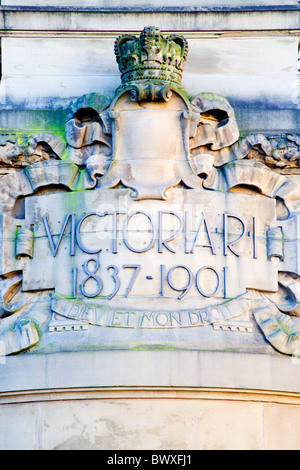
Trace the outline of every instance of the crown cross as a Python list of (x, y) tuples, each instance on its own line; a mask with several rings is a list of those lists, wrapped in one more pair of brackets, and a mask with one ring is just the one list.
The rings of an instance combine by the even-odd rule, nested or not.
[(188, 45), (187, 41), (183, 36), (173, 35), (164, 38), (159, 29), (153, 26), (144, 28), (139, 38), (132, 35), (123, 35), (118, 37), (115, 42), (115, 53), (120, 72), (123, 85), (142, 80), (157, 80), (171, 82), (181, 84), (183, 68), (187, 57), (188, 49)]

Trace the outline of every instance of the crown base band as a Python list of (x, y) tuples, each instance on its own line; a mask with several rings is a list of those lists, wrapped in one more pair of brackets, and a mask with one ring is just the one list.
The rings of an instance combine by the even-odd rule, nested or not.
[(128, 84), (137, 81), (154, 80), (158, 80), (160, 81), (176, 83), (176, 84), (181, 85), (182, 77), (181, 73), (176, 73), (159, 69), (139, 69), (134, 71), (124, 72), (121, 77), (122, 84)]

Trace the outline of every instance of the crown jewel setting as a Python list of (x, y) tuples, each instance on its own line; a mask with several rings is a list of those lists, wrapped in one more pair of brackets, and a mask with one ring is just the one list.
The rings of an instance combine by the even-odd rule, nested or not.
[(182, 73), (188, 52), (188, 45), (187, 41), (183, 36), (177, 35), (171, 35), (164, 38), (159, 29), (155, 27), (145, 27), (140, 36), (126, 35), (119, 36), (116, 40), (114, 50), (121, 75), (122, 85), (126, 85), (141, 80), (155, 80), (171, 82), (181, 85)]

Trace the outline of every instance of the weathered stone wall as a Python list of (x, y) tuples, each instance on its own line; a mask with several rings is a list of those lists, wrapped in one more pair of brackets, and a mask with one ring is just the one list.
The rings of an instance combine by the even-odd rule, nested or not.
[[(297, 1), (247, 0), (243, 2), (193, 1), (138, 2), (133, 0), (104, 2), (50, 1), (2, 0), (0, 10), (1, 50), (0, 115), (1, 230), (0, 393), (0, 449), (187, 449), (300, 449), (299, 288), (298, 213), (300, 166), (300, 98), (298, 74), (298, 48), (300, 32), (300, 11)], [(194, 299), (185, 311), (188, 324), (175, 317), (182, 328), (172, 329), (160, 299), (125, 300), (124, 309), (142, 308), (151, 325), (144, 329), (128, 323), (132, 312), (115, 310), (104, 325), (100, 321), (103, 316), (91, 302), (78, 319), (66, 314), (65, 306), (71, 283), (75, 284), (74, 252), (84, 267), (87, 252), (75, 227), (83, 211), (88, 212), (100, 204), (114, 203), (121, 193), (134, 211), (137, 203), (129, 198), (128, 187), (134, 189), (147, 210), (172, 209), (178, 198), (194, 208), (199, 200), (213, 222), (214, 236), (225, 239), (226, 213), (236, 212), (245, 219), (245, 242), (238, 262), (232, 262), (235, 282), (226, 287), (224, 265), (220, 298), (234, 300), (247, 289), (245, 303), (239, 300), (226, 310), (226, 317), (222, 324), (218, 308), (209, 309), (214, 299), (202, 299), (208, 311), (201, 310)], [(124, 33), (139, 36), (145, 26), (156, 26), (166, 35), (178, 33), (188, 39), (189, 51), (182, 82), (185, 92), (175, 87), (175, 101), (152, 104), (153, 88), (141, 108), (126, 95), (117, 94), (109, 116), (105, 111), (122, 79), (114, 54), (115, 39)], [(116, 259), (108, 247), (100, 262), (113, 265), (116, 285), (116, 264), (131, 263), (141, 255), (127, 246)], [(151, 161), (155, 155), (160, 164), (141, 168), (122, 160), (124, 155), (136, 161), (143, 157), (143, 140)], [(58, 257), (40, 219), (44, 215), (57, 217), (54, 235)], [(181, 123), (190, 116), (193, 109), (194, 134), (186, 137), (188, 124)], [(159, 160), (169, 146), (176, 164)], [(110, 124), (119, 111), (124, 113), (121, 129)], [(112, 158), (118, 161), (108, 179), (102, 178)], [(64, 222), (74, 225), (57, 243)], [(266, 302), (266, 306), (249, 311), (248, 302)], [(25, 223), (37, 227), (35, 245)], [(148, 252), (147, 269), (159, 261)], [(200, 258), (206, 269), (215, 253)], [(184, 265), (190, 253), (185, 249), (184, 256), (173, 261)], [(63, 298), (49, 302), (49, 296), (53, 289)], [(157, 306), (156, 322), (146, 309)], [(162, 195), (171, 186), (171, 201), (165, 201)], [(176, 310), (178, 298), (168, 301)], [(139, 132), (138, 146), (133, 136), (137, 128)], [(66, 268), (73, 273), (73, 278), (65, 277)], [(148, 128), (143, 127), (142, 117), (146, 115)], [(223, 214), (223, 227), (215, 222)], [(138, 111), (141, 121), (130, 118)], [(136, 86), (137, 95), (146, 91)], [(82, 281), (82, 294), (88, 294)], [(257, 258), (256, 247), (263, 247)], [(171, 114), (177, 117), (166, 124)], [(96, 235), (92, 222), (89, 230)], [(73, 307), (80, 312), (80, 302)], [(215, 246), (221, 252), (221, 242)]]
[(154, 24), (163, 31), (183, 33), (189, 41), (189, 59), (186, 65), (183, 81), (184, 86), (191, 97), (202, 91), (216, 93), (227, 98), (234, 108), (241, 133), (260, 132), (268, 134), (297, 133), (299, 128), (299, 100), (297, 76), (297, 65), (299, 22), (299, 12), (295, 2), (260, 2), (263, 7), (253, 7), (250, 1), (241, 8), (232, 1), (220, 8), (216, 2), (203, 2), (203, 6), (191, 2), (182, 7), (171, 2), (162, 8), (155, 2), (147, 3), (147, 8), (130, 2), (120, 4), (116, 2), (109, 7), (91, 2), (83, 8), (72, 2), (49, 3), (46, 7), (38, 2), (8, 2), (2, 2), (1, 15), (2, 76), (0, 87), (0, 126), (4, 135), (19, 132), (54, 132), (63, 135), (63, 125), (66, 111), (71, 101), (86, 93), (98, 91), (110, 97), (120, 82), (118, 69), (112, 51), (115, 38), (123, 32), (139, 32), (145, 25)]
[[(214, 353), (181, 352), (177, 351), (150, 352), (144, 351), (76, 354), (32, 355), (29, 361), (23, 354), (18, 364), (14, 357), (6, 358), (7, 363), (1, 365), (2, 387), (0, 413), (1, 418), (0, 441), (2, 449), (119, 450), (240, 450), (290, 450), (299, 449), (300, 414), (298, 369), (300, 359), (278, 357), (265, 359), (264, 355), (246, 354)], [(13, 367), (14, 373), (9, 372)]]

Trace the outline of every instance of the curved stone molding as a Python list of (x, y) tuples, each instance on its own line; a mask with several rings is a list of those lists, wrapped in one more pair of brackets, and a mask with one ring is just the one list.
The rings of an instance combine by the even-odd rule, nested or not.
[(77, 99), (69, 106), (66, 117), (66, 122), (74, 118), (74, 115), (78, 115), (79, 110), (88, 110), (92, 109), (99, 115), (106, 109), (110, 106), (110, 99), (104, 95), (100, 93), (90, 93), (83, 95)]
[(1, 279), (1, 289), (0, 293), (1, 303), (1, 312), (0, 317), (3, 318), (9, 315), (16, 313), (34, 297), (34, 294), (30, 293), (26, 293), (22, 292), (22, 276), (21, 272), (15, 272), (9, 276)]
[(63, 157), (66, 150), (66, 144), (64, 140), (58, 136), (48, 133), (40, 133), (20, 137), (14, 136), (2, 136), (0, 143), (0, 163), (13, 167), (25, 167), (41, 161), (52, 159), (59, 159)]
[(0, 322), (0, 339), (5, 355), (9, 355), (27, 350), (37, 344), (40, 340), (40, 330), (47, 321), (49, 321), (49, 295), (44, 292), (39, 292), (32, 295), (30, 299), (26, 299), (26, 294), (23, 293), (22, 299), (24, 303), (16, 312), (9, 316), (4, 318)]
[(32, 187), (23, 170), (19, 172), (12, 172), (6, 175), (1, 178), (0, 204), (0, 209), (2, 213), (8, 212), (12, 210), (15, 204), (17, 198), (21, 196), (26, 196), (32, 193)]
[(27, 196), (32, 194), (40, 188), (54, 185), (63, 186), (69, 189), (81, 188), (80, 184), (91, 187), (92, 182), (89, 178), (85, 178), (83, 184), (80, 180), (80, 170), (73, 162), (49, 160), (33, 164), (22, 171), (10, 173), (2, 177), (1, 181), (0, 204), (0, 208), (1, 212), (11, 211), (13, 208), (17, 199), (21, 196)]
[(254, 309), (253, 314), (265, 337), (275, 349), (284, 354), (291, 355), (296, 357), (300, 357), (300, 324), (291, 317), (280, 312), (278, 310), (274, 305), (266, 305), (259, 309)]
[(31, 185), (34, 193), (38, 188), (54, 184), (55, 185), (61, 185), (66, 187), (70, 189), (74, 187), (76, 183), (76, 180), (79, 174), (79, 170), (78, 167), (70, 162), (62, 161), (56, 162), (50, 161), (46, 161), (27, 167), (24, 171)]
[(289, 170), (293, 169), (297, 171), (300, 165), (300, 135), (281, 134), (283, 135), (271, 135), (266, 137), (267, 143), (268, 141), (267, 147), (263, 148), (264, 147), (258, 148), (255, 143), (253, 148), (249, 151), (247, 158), (251, 159), (255, 159), (265, 164), (269, 167), (277, 171), (284, 170)]
[[(193, 166), (194, 164), (194, 171), (199, 175), (203, 170), (203, 162), (210, 161), (211, 163), (210, 168), (213, 164), (214, 167), (220, 167), (232, 161), (244, 159), (251, 159), (252, 154), (251, 152), (254, 148), (259, 149), (261, 154), (266, 155), (270, 154), (271, 147), (270, 143), (264, 135), (260, 134), (253, 134), (255, 135), (250, 135), (240, 138), (237, 142), (217, 150), (212, 150), (211, 145), (201, 145), (195, 149), (190, 148), (190, 161)], [(205, 174), (209, 175), (210, 171), (204, 171)], [(193, 142), (192, 138), (189, 142)]]
[(111, 100), (99, 93), (93, 93), (84, 95), (74, 102), (68, 110), (65, 125), (65, 134), (68, 145), (68, 159), (79, 165), (85, 165), (91, 156), (94, 162), (97, 161), (100, 168), (106, 165), (111, 159), (111, 148), (112, 144), (111, 131), (111, 125), (107, 110)]
[(285, 313), (288, 312), (290, 315), (300, 317), (300, 284), (298, 280), (293, 278), (292, 276), (286, 273), (279, 273), (279, 286), (283, 287), (285, 291), (284, 302), (277, 303), (279, 310)]
[(48, 144), (53, 151), (57, 156), (59, 158), (63, 158), (66, 148), (66, 143), (59, 137), (53, 134), (47, 133), (41, 133), (39, 134), (33, 134), (33, 135), (29, 137), (28, 143), (31, 148), (35, 149), (37, 145), (44, 142)]
[(207, 93), (200, 93), (190, 101), (193, 109), (193, 117), (191, 122), (190, 145), (190, 150), (209, 144), (212, 150), (219, 150), (223, 148), (228, 147), (237, 141), (239, 137), (239, 131), (234, 112), (231, 106), (227, 100), (219, 95)]
[(273, 172), (262, 163), (251, 160), (243, 160), (241, 161), (232, 161), (219, 168), (215, 168), (214, 172), (203, 182), (203, 186), (208, 189), (227, 191), (239, 185), (249, 185), (257, 188), (265, 195), (272, 198), (280, 197), (291, 204), (298, 201), (300, 186), (289, 180), (285, 176)]

